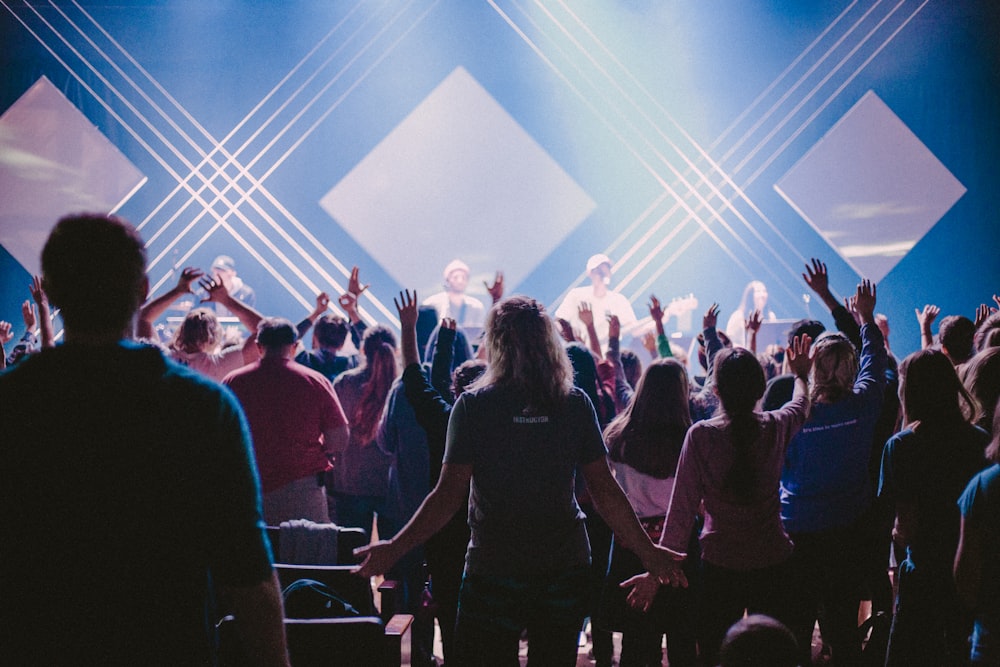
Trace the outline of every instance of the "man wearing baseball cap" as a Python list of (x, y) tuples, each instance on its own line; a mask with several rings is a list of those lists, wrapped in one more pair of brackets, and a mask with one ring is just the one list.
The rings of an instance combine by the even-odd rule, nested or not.
[(485, 307), (478, 299), (465, 294), (469, 280), (470, 272), (468, 265), (459, 259), (454, 259), (443, 270), (444, 290), (425, 299), (423, 305), (431, 306), (435, 308), (439, 320), (446, 317), (455, 320), (458, 326), (464, 329), (474, 329), (482, 327), (485, 319)]
[(595, 327), (602, 347), (606, 346), (608, 338), (608, 316), (613, 315), (618, 316), (623, 332), (628, 327), (636, 323), (637, 319), (630, 302), (624, 295), (610, 289), (612, 262), (606, 254), (598, 253), (588, 259), (585, 266), (592, 285), (571, 289), (555, 313), (555, 318), (568, 320), (575, 329), (586, 331), (585, 327), (579, 318), (579, 308), (581, 303), (588, 303), (593, 313)]

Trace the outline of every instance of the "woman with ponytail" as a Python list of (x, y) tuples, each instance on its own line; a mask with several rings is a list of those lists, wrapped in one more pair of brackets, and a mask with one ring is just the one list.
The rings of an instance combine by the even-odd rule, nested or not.
[[(779, 482), (787, 445), (806, 419), (809, 405), (807, 379), (811, 363), (809, 357), (810, 338), (796, 338), (787, 353), (796, 380), (792, 399), (777, 411), (759, 412), (756, 408), (765, 388), (764, 372), (752, 351), (736, 347), (719, 351), (714, 364), (714, 389), (720, 400), (720, 410), (714, 418), (695, 423), (687, 432), (681, 451), (668, 512), (660, 545), (676, 552), (687, 553), (690, 534), (700, 506), (705, 520), (700, 536), (703, 609), (700, 640), (704, 664), (717, 665), (719, 648), (728, 628), (747, 612), (767, 614), (787, 624), (789, 613), (789, 579), (792, 544), (780, 521)], [(634, 607), (648, 609), (660, 584), (649, 575), (639, 575), (621, 584), (633, 588), (628, 599)]]
[(335, 379), (334, 388), (350, 423), (351, 435), (346, 449), (338, 455), (332, 471), (327, 474), (327, 491), (329, 496), (331, 519), (340, 526), (360, 527), (371, 533), (375, 516), (379, 516), (379, 533), (385, 533), (391, 530), (384, 515), (390, 457), (378, 447), (375, 441), (380, 417), (390, 389), (399, 372), (396, 357), (396, 338), (388, 328), (378, 325), (367, 330), (362, 341), (363, 364), (359, 367), (343, 373)]

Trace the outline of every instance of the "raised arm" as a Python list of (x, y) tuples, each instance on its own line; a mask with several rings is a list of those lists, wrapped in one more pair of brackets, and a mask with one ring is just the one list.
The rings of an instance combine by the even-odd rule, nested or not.
[(762, 323), (762, 314), (759, 309), (755, 309), (745, 321), (744, 325), (746, 333), (747, 348), (756, 355), (757, 352), (757, 335)]
[(927, 349), (933, 346), (934, 342), (933, 334), (931, 328), (932, 324), (940, 312), (940, 310), (936, 305), (926, 304), (922, 310), (916, 308), (915, 313), (921, 333), (921, 349)]
[(827, 307), (833, 317), (838, 330), (845, 334), (858, 350), (861, 346), (860, 335), (860, 327), (844, 306), (833, 294), (829, 287), (829, 278), (826, 264), (817, 258), (811, 258), (811, 264), (806, 265), (806, 273), (802, 274), (803, 278), (806, 283)]
[(137, 333), (140, 338), (152, 338), (154, 333), (153, 328), (153, 322), (160, 318), (170, 305), (179, 298), (186, 294), (193, 293), (192, 285), (205, 275), (202, 270), (192, 267), (185, 267), (182, 271), (177, 283), (173, 288), (156, 298), (149, 300), (140, 310)]
[(439, 327), (431, 360), (430, 382), (443, 398), (448, 400), (450, 396), (451, 373), (457, 334), (457, 322), (451, 318), (443, 318)]
[(492, 303), (494, 305), (502, 299), (504, 292), (504, 277), (502, 271), (497, 271), (492, 285), (487, 284), (485, 281), (483, 283), (491, 297)]
[(32, 283), (30, 289), (31, 295), (37, 306), (37, 312), (41, 348), (50, 348), (55, 346), (51, 312), (47, 296), (42, 286), (42, 279), (38, 276), (33, 276)]
[(657, 352), (659, 357), (669, 357), (673, 356), (668, 339), (666, 335), (663, 323), (664, 313), (661, 303), (654, 294), (650, 298), (649, 310), (650, 316), (654, 323), (656, 331), (656, 340)]
[(436, 485), (406, 525), (390, 540), (383, 540), (373, 544), (355, 549), (354, 554), (362, 558), (362, 564), (353, 570), (362, 577), (370, 577), (387, 572), (400, 558), (441, 529), (468, 500), (469, 486), (472, 474), (472, 466), (464, 464), (458, 465), (445, 463), (442, 467), (441, 474)]
[(302, 339), (309, 330), (316, 322), (327, 310), (329, 306), (330, 298), (326, 292), (321, 292), (316, 296), (314, 310), (296, 325), (298, 339)]
[(12, 325), (8, 322), (4, 321), (0, 321), (0, 370), (6, 369), (7, 363), (6, 357), (7, 355), (4, 346), (11, 341), (13, 337), (12, 330)]
[(257, 328), (263, 317), (259, 312), (230, 295), (221, 280), (217, 280), (213, 278), (203, 277), (200, 281), (200, 285), (207, 292), (207, 296), (203, 299), (201, 303), (210, 302), (218, 303), (226, 308), (236, 316), (249, 333), (242, 349), (243, 353), (244, 363), (250, 364), (260, 358), (260, 352), (256, 344)]
[(580, 320), (586, 328), (589, 341), (589, 348), (598, 359), (603, 358), (603, 354), (601, 350), (599, 338), (596, 331), (593, 312), (589, 303), (581, 301), (578, 307), (578, 316)]
[(399, 316), (401, 333), (400, 344), (403, 364), (404, 368), (412, 364), (420, 364), (416, 332), (416, 325), (418, 317), (418, 303), (416, 291), (402, 290), (397, 298), (393, 298)]

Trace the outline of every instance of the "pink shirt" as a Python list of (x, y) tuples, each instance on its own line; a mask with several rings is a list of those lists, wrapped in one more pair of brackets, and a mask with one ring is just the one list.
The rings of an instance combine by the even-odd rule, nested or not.
[(242, 404), (250, 426), (255, 456), (263, 492), (273, 491), (293, 481), (328, 470), (329, 464), (323, 441), (323, 432), (348, 423), (329, 379), (320, 374), (291, 360), (280, 358), (266, 358), (230, 373), (224, 380)]
[(661, 544), (681, 553), (686, 552), (695, 516), (703, 503), (705, 522), (700, 537), (703, 558), (712, 565), (743, 571), (776, 565), (786, 560), (792, 553), (792, 543), (783, 527), (780, 517), (779, 482), (788, 443), (801, 427), (807, 416), (808, 402), (804, 396), (786, 403), (780, 410), (758, 413), (762, 432), (753, 450), (762, 455), (758, 462), (756, 480), (749, 504), (740, 504), (723, 491), (724, 481), (733, 460), (733, 448), (725, 429), (725, 419), (717, 417), (694, 424), (687, 433), (678, 464), (677, 473)]

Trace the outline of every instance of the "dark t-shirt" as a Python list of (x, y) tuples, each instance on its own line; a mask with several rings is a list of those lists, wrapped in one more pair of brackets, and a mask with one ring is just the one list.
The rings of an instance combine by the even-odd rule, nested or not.
[(945, 428), (920, 427), (916, 431), (907, 429), (890, 438), (883, 451), (879, 496), (891, 503), (906, 502), (916, 507), (916, 533), (907, 549), (908, 559), (918, 568), (950, 574), (958, 541), (959, 521), (958, 499), (972, 477), (986, 466), (984, 451), (990, 437), (985, 431), (968, 423), (961, 423)]
[(974, 477), (961, 496), (958, 503), (961, 513), (965, 518), (967, 527), (970, 523), (975, 523), (982, 540), (982, 571), (980, 579), (980, 589), (977, 596), (977, 614), (982, 617), (1000, 618), (1000, 464), (994, 464)]
[(0, 647), (11, 664), (201, 665), (209, 663), (213, 611), (209, 584), (253, 585), (269, 577), (271, 557), (260, 512), (259, 490), (245, 419), (229, 391), (164, 358), (157, 349), (126, 344), (95, 348), (68, 344), (37, 355), (0, 378), (3, 434), (0, 444), (0, 504), (5, 513), (0, 586)]
[(568, 568), (589, 564), (590, 552), (583, 514), (575, 498), (575, 480), (577, 468), (607, 455), (592, 403), (581, 390), (574, 388), (561, 406), (545, 413), (527, 412), (521, 394), (489, 386), (473, 393), (462, 394), (451, 412), (444, 462), (448, 464), (472, 464), (469, 523), (472, 533), (465, 570), (499, 577), (563, 572)]

